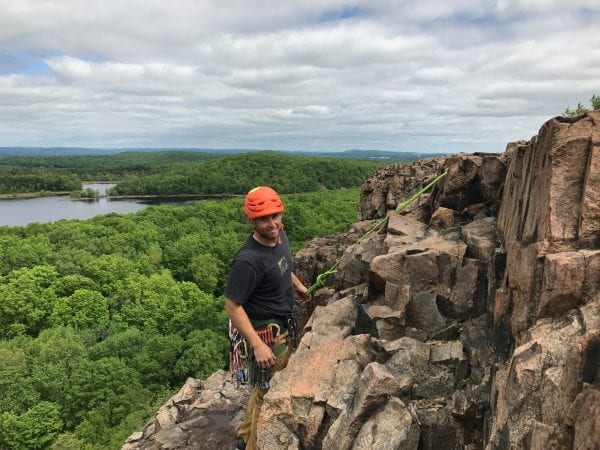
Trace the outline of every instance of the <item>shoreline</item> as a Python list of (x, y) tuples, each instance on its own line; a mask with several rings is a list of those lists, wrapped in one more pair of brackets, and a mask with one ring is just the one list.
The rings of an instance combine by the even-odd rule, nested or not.
[(221, 198), (242, 197), (245, 195), (241, 194), (150, 194), (146, 195), (142, 194), (135, 195), (134, 193), (130, 195), (106, 196), (99, 198), (116, 199), (140, 199), (163, 198)]
[(62, 196), (66, 196), (70, 195), (71, 191), (57, 191), (59, 192), (41, 191), (43, 192), (21, 193), (6, 193), (0, 194), (0, 200), (21, 199), (38, 198), (47, 197)]
[[(141, 194), (133, 195), (101, 196), (94, 198), (88, 198), (84, 197), (80, 198), (70, 198), (74, 201), (86, 201), (102, 199), (114, 200), (129, 199), (149, 199), (172, 198), (224, 198), (243, 197), (243, 194), (153, 194), (145, 195)], [(69, 196), (71, 192), (64, 191), (54, 192), (45, 191), (41, 192), (21, 193), (10, 193), (0, 194), (0, 200), (22, 199), (37, 198), (60, 196)]]

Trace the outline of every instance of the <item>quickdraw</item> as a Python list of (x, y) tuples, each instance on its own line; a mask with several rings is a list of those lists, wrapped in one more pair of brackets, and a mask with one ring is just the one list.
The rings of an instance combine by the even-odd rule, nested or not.
[(294, 315), (293, 314), (287, 319), (287, 324), (288, 334), (287, 343), (290, 349), (290, 353), (294, 353), (298, 346), (300, 340), (300, 336), (298, 330), (298, 324)]
[(246, 362), (249, 355), (247, 343), (242, 334), (238, 332), (236, 328), (233, 325), (229, 320), (230, 355), (230, 369), (233, 381), (236, 383), (237, 387), (247, 384), (249, 381), (249, 377), (246, 368)]
[[(270, 380), (272, 376), (272, 370), (258, 367), (251, 346), (248, 346), (244, 337), (233, 325), (229, 320), (230, 354), (230, 369), (232, 376), (238, 387), (249, 383), (253, 386), (263, 389), (268, 389)], [(281, 328), (279, 324), (269, 322), (269, 323), (257, 330), (255, 330), (261, 340), (271, 348), (276, 340), (281, 334)]]
[[(250, 384), (254, 387), (262, 389), (269, 389), (269, 382), (273, 375), (272, 368), (260, 368), (257, 363), (251, 348), (251, 353), (249, 359)], [(275, 341), (281, 334), (281, 327), (275, 323), (269, 323), (262, 328), (255, 330), (261, 340), (270, 347), (272, 348)]]

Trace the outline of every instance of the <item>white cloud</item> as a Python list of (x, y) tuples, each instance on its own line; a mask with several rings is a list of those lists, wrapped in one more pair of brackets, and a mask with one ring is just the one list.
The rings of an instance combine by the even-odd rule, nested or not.
[(289, 2), (274, 0), (173, 0), (107, 0), (99, 3), (85, 0), (0, 0), (0, 146), (29, 145), (200, 147), (230, 147), (292, 149), (328, 149), (371, 148), (426, 151), (502, 150), (508, 141), (532, 137), (545, 120), (600, 91), (600, 36), (594, 31), (600, 14), (600, 1), (575, 0), (567, 4), (553, 0), (416, 1), (363, 0), (352, 3), (340, 0)]

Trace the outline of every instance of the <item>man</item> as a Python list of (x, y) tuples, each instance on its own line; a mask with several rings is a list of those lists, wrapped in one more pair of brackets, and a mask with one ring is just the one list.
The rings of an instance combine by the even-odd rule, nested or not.
[(225, 309), (234, 327), (242, 334), (252, 350), (251, 372), (250, 377), (255, 387), (250, 398), (244, 422), (238, 431), (238, 448), (251, 450), (255, 450), (257, 438), (256, 429), (258, 419), (271, 374), (286, 367), (290, 354), (290, 348), (287, 342), (288, 334), (287, 325), (292, 313), (294, 301), (294, 289), (303, 297), (308, 290), (292, 271), (292, 258), (290, 245), (282, 226), (283, 203), (276, 192), (268, 187), (262, 186), (251, 190), (245, 197), (244, 210), (254, 231), (242, 246), (234, 258), (225, 291), (226, 302)]

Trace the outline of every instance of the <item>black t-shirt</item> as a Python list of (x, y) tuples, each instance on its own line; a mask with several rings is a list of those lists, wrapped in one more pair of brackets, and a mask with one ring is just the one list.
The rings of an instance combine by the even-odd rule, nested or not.
[(225, 296), (243, 306), (250, 319), (283, 319), (288, 317), (292, 311), (294, 299), (291, 277), (292, 267), (292, 258), (290, 244), (285, 233), (280, 231), (281, 242), (274, 247), (265, 246), (250, 236), (242, 246), (234, 258), (225, 291)]

